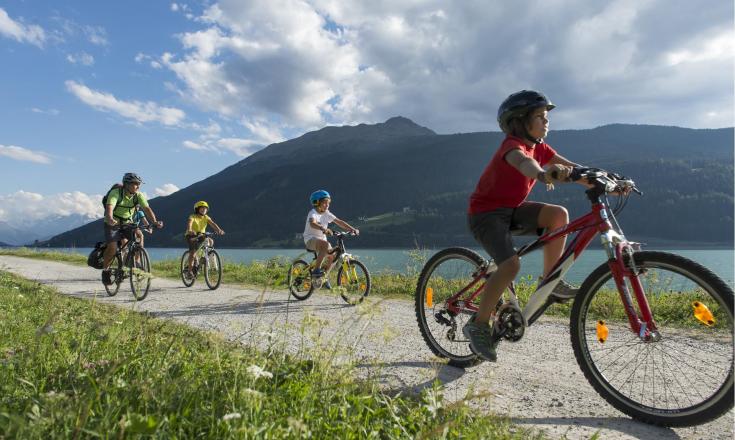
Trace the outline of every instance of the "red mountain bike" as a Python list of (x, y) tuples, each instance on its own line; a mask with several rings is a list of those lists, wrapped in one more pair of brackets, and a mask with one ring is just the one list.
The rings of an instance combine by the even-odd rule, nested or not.
[[(520, 341), (526, 331), (555, 301), (551, 292), (596, 235), (600, 235), (608, 259), (585, 279), (571, 309), (571, 341), (578, 364), (593, 387), (611, 405), (632, 417), (648, 423), (669, 426), (689, 426), (715, 419), (733, 407), (733, 292), (730, 286), (705, 267), (675, 254), (641, 250), (640, 244), (626, 240), (615, 217), (625, 206), (631, 191), (640, 194), (633, 181), (618, 175), (591, 168), (574, 168), (570, 180), (583, 179), (592, 186), (585, 192), (592, 205), (591, 211), (560, 229), (546, 233), (516, 252), (521, 257), (560, 237), (576, 233), (548, 276), (541, 281), (521, 310), (513, 282), (506, 290), (496, 313), (497, 338), (512, 342)], [(417, 284), (415, 309), (422, 336), (435, 355), (449, 359), (449, 365), (464, 367), (480, 362), (462, 333), (462, 327), (478, 309), (480, 292), (496, 265), (467, 248), (449, 248), (438, 252), (425, 264)], [(617, 204), (612, 209), (607, 196), (613, 193), (618, 194)]]

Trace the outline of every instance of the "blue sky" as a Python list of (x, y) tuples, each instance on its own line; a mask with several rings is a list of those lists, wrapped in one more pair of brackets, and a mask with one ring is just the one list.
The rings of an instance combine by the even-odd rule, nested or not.
[(185, 187), (215, 173), (268, 144), (288, 139), (323, 126), (380, 122), (400, 114), (441, 133), (497, 130), (494, 120), (497, 106), (508, 93), (525, 88), (543, 89), (558, 106), (551, 116), (551, 128), (588, 128), (615, 122), (656, 124), (703, 128), (733, 126), (733, 66), (735, 47), (732, 1), (560, 0), (505, 2), (469, 1), (225, 0), (180, 2), (0, 1), (0, 169), (5, 179), (0, 195), (0, 221), (21, 223), (55, 214), (79, 213), (93, 217), (101, 214), (99, 202), (102, 193), (126, 171), (136, 171), (146, 180), (143, 190), (152, 198)]

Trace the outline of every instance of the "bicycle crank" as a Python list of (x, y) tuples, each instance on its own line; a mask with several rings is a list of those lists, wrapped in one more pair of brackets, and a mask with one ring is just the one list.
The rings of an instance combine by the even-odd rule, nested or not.
[(517, 342), (522, 338), (525, 332), (526, 324), (525, 320), (519, 307), (510, 303), (504, 303), (498, 310), (496, 314), (495, 328), (500, 332), (495, 336), (499, 339), (504, 338), (510, 342)]

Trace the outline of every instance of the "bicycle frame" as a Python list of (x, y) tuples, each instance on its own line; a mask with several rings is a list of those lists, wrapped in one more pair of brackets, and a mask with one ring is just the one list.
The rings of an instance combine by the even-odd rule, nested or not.
[[(646, 340), (659, 338), (657, 328), (637, 273), (633, 257), (633, 251), (640, 250), (640, 244), (627, 241), (621, 232), (616, 231), (611, 222), (615, 218), (608, 205), (601, 200), (601, 194), (588, 191), (588, 196), (592, 203), (592, 210), (588, 213), (559, 229), (546, 233), (534, 241), (520, 248), (516, 255), (522, 257), (554, 240), (576, 233), (549, 273), (539, 284), (522, 311), (525, 326), (530, 326), (555, 302), (551, 297), (551, 293), (597, 234), (600, 234), (603, 247), (607, 253), (608, 263), (625, 309), (632, 330), (642, 339)], [(447, 300), (447, 309), (454, 314), (478, 312), (478, 308), (472, 301), (480, 295), (489, 276), (496, 268), (495, 263), (491, 263), (473, 276), (473, 281)], [(519, 308), (518, 300), (512, 282), (508, 289), (510, 303)], [(626, 283), (626, 278), (632, 286), (640, 315), (636, 311), (632, 297)], [(468, 292), (472, 292), (468, 297), (462, 298)]]
[[(329, 275), (334, 268), (341, 264), (344, 273), (351, 274), (356, 279), (357, 277), (356, 268), (352, 267), (352, 272), (349, 272), (350, 268), (349, 262), (353, 259), (352, 254), (346, 252), (346, 249), (344, 243), (343, 233), (336, 233), (336, 235), (338, 242), (336, 246), (329, 252), (330, 255), (334, 255), (334, 262), (324, 275), (325, 279)], [(315, 269), (316, 253), (313, 251), (307, 251), (300, 254), (296, 257), (296, 260), (304, 259), (305, 256), (310, 254), (314, 255), (314, 260), (309, 265), (309, 271)]]

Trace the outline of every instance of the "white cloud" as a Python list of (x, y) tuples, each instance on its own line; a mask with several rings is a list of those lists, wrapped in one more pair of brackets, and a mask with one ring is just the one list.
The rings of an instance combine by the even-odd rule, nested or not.
[(0, 34), (13, 39), (19, 42), (25, 42), (35, 45), (42, 48), (47, 37), (45, 31), (39, 25), (26, 25), (21, 22), (12, 19), (3, 8), (0, 8)]
[(13, 145), (8, 146), (0, 145), (0, 156), (4, 156), (19, 161), (26, 161), (44, 164), (49, 164), (51, 162), (50, 156), (46, 153), (40, 151), (36, 151)]
[(69, 63), (76, 64), (81, 64), (85, 66), (92, 66), (95, 61), (93, 56), (85, 52), (81, 52), (76, 54), (68, 54), (66, 58)]
[(167, 183), (159, 187), (155, 188), (154, 192), (158, 196), (166, 196), (171, 194), (179, 190), (179, 188), (175, 185), (171, 183)]
[(82, 31), (90, 42), (95, 45), (102, 46), (107, 46), (109, 43), (107, 37), (107, 33), (104, 27), (98, 26), (91, 26), (87, 25), (82, 27)]
[(100, 218), (103, 214), (103, 209), (101, 203), (102, 195), (92, 194), (87, 194), (77, 191), (46, 195), (21, 190), (14, 193), (0, 196), (0, 204), (8, 215), (4, 219), (13, 226), (23, 226), (33, 222), (54, 216), (65, 216), (77, 214), (90, 219)]
[(613, 122), (653, 123), (709, 127), (733, 124), (733, 6), (731, 2), (710, 2), (707, 9), (687, 0), (615, 0), (594, 3), (583, 0), (535, 0), (494, 3), (492, 8), (481, 2), (408, 1), (302, 0), (223, 0), (211, 3), (196, 19), (201, 28), (178, 35), (182, 50), (166, 52), (157, 60), (180, 80), (174, 89), (202, 110), (215, 112), (227, 118), (278, 121), (279, 129), (294, 132), (330, 124), (380, 121), (399, 114), (441, 131), (497, 129), (494, 122), (497, 106), (509, 94), (525, 87), (543, 90), (559, 105), (552, 115), (552, 128), (582, 128)]
[(182, 110), (175, 108), (161, 106), (153, 102), (127, 101), (119, 100), (111, 94), (97, 91), (91, 89), (82, 84), (70, 80), (65, 82), (67, 90), (73, 94), (83, 102), (93, 107), (98, 110), (112, 112), (118, 114), (123, 117), (133, 120), (139, 123), (157, 122), (167, 126), (178, 126), (184, 122), (185, 114)]
[(51, 108), (47, 109), (42, 109), (34, 107), (30, 109), (32, 110), (31, 111), (35, 113), (44, 114), (54, 116), (60, 115), (60, 111), (56, 109)]

